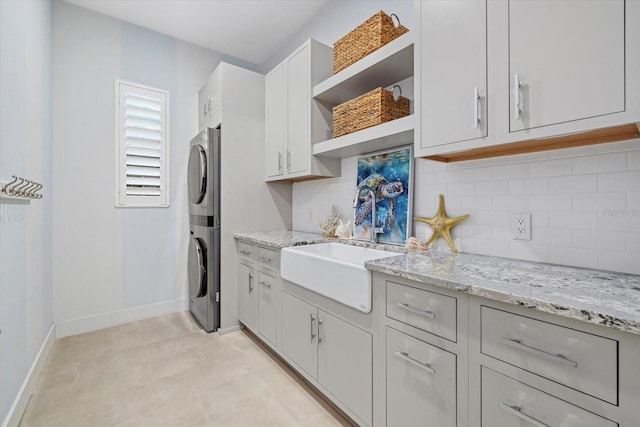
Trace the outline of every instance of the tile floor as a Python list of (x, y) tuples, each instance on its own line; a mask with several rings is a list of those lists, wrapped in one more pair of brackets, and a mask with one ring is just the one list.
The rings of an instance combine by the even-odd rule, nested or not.
[(75, 426), (151, 426), (155, 427), (212, 426), (348, 426), (353, 425), (325, 401), (281, 361), (266, 351), (254, 337), (243, 331), (223, 335), (203, 333), (187, 313), (177, 313), (84, 334), (58, 339), (20, 426), (70, 427)]

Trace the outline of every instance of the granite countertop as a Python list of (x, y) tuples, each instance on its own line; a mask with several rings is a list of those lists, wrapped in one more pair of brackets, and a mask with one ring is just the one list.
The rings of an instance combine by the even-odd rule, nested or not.
[(500, 301), (536, 309), (541, 311), (634, 333), (640, 334), (640, 275), (635, 275), (523, 261), (487, 256), (426, 250), (411, 252), (402, 255), (365, 262), (366, 268), (376, 271)]
[(322, 235), (314, 233), (291, 231), (268, 231), (264, 232), (237, 233), (233, 235), (235, 238), (249, 243), (259, 244), (275, 248), (282, 248), (292, 246), (309, 245), (307, 244), (322, 243), (328, 240), (322, 237)]

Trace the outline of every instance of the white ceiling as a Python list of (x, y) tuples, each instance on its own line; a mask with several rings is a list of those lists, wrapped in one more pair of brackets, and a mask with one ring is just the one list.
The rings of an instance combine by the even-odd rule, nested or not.
[(329, 0), (86, 0), (64, 0), (70, 3), (124, 21), (131, 23), (258, 65), (262, 64), (282, 46), (288, 38), (314, 17), (317, 13)]

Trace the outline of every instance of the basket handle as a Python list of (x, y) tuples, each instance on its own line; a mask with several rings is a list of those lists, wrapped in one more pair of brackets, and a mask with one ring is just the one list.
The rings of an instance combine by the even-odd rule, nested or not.
[(399, 17), (394, 13), (393, 13), (389, 16), (392, 18), (392, 22), (394, 17), (395, 17), (398, 23), (396, 26), (394, 22), (394, 24), (396, 27), (400, 27), (401, 25)]
[[(398, 85), (394, 85), (392, 88), (392, 92), (394, 99), (395, 100), (397, 101), (402, 95), (402, 90), (400, 86)], [(397, 98), (395, 95), (395, 89), (398, 88), (399, 94), (399, 95)]]

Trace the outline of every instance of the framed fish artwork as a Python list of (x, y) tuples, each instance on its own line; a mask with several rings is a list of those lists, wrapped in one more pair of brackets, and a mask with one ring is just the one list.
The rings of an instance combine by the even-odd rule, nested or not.
[[(381, 243), (396, 244), (402, 245), (411, 234), (413, 179), (413, 154), (411, 145), (395, 149), (367, 154), (359, 157), (357, 163), (357, 174), (354, 204), (354, 238), (362, 240), (371, 240), (371, 227), (375, 225), (377, 241)], [(375, 202), (375, 221), (371, 220), (374, 209)]]

